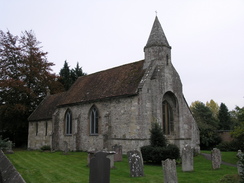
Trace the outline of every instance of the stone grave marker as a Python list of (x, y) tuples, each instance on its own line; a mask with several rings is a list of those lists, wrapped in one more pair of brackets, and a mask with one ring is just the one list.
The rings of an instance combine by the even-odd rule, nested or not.
[(238, 150), (238, 152), (236, 156), (238, 157), (237, 168), (239, 176), (240, 175), (241, 175), (243, 171), (244, 171), (242, 166), (241, 159), (244, 158), (244, 155), (241, 150)]
[(13, 144), (12, 141), (8, 140), (7, 145), (8, 143), (7, 149), (5, 153), (8, 154), (13, 154), (14, 153), (12, 149)]
[(215, 169), (219, 169), (222, 161), (221, 154), (220, 150), (216, 148), (213, 148), (213, 150), (211, 152), (212, 168)]
[(64, 150), (63, 154), (66, 155), (68, 154), (69, 150), (67, 141), (64, 141)]
[(178, 180), (176, 170), (176, 163), (174, 159), (173, 160), (169, 159), (164, 160), (166, 161), (162, 161), (162, 164), (164, 176), (164, 183), (178, 183)]
[(127, 153), (130, 170), (130, 173), (131, 177), (137, 177), (144, 176), (143, 164), (143, 160), (141, 154), (138, 150), (134, 150), (132, 151), (128, 151)]
[(96, 153), (95, 153), (93, 158), (90, 161), (90, 168), (89, 183), (109, 183), (110, 181), (110, 159), (106, 157), (107, 155), (107, 153), (103, 152), (98, 152)]
[(182, 171), (193, 171), (194, 167), (193, 169), (193, 148), (191, 146), (187, 145), (186, 144), (182, 151)]
[(122, 146), (120, 145), (116, 145), (118, 144), (114, 145), (112, 148), (114, 152), (115, 151), (114, 157), (114, 161), (117, 162), (122, 161)]

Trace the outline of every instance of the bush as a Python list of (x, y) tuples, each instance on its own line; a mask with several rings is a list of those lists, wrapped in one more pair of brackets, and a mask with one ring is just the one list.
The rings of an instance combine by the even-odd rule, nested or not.
[(40, 148), (42, 151), (47, 151), (51, 150), (51, 149), (49, 145), (45, 145)]
[(150, 162), (158, 164), (161, 164), (161, 161), (163, 161), (169, 158), (170, 159), (179, 159), (180, 155), (180, 153), (179, 149), (176, 145), (170, 144), (165, 147), (154, 147), (150, 145), (149, 146), (145, 146), (141, 147), (141, 151), (143, 158), (144, 161), (146, 162)]
[(236, 151), (240, 150), (244, 151), (244, 142), (242, 141), (234, 140), (230, 142), (223, 142), (218, 145), (217, 144), (217, 148), (221, 150), (222, 151)]
[(167, 158), (172, 159), (179, 159), (180, 155), (180, 153), (179, 149), (176, 145), (168, 144), (167, 146), (167, 141), (159, 124), (158, 123), (154, 123), (152, 124), (152, 128), (150, 131), (151, 134), (150, 139), (150, 145), (141, 147), (141, 151), (143, 158), (144, 161), (147, 162), (157, 163), (161, 164), (161, 161), (163, 161), (167, 159)]

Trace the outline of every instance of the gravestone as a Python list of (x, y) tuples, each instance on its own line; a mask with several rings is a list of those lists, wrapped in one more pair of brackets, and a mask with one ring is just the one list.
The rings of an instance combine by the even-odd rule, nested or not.
[(5, 153), (8, 154), (13, 154), (14, 153), (12, 149), (13, 144), (12, 141), (8, 140), (7, 145), (8, 143), (7, 148), (7, 149)]
[(213, 150), (211, 152), (212, 168), (215, 169), (219, 169), (222, 161), (221, 154), (220, 150), (216, 148), (213, 148)]
[(187, 145), (186, 144), (182, 151), (182, 171), (193, 171), (193, 148), (191, 146)]
[[(105, 153), (107, 154), (107, 158), (111, 159), (110, 160), (110, 168), (115, 168), (114, 163), (114, 157), (115, 151), (106, 151), (102, 150), (104, 151), (100, 151)], [(90, 151), (86, 152), (88, 153), (87, 161), (87, 165), (88, 167), (90, 166), (90, 162), (91, 160), (98, 151), (94, 150), (95, 151)]]
[(242, 166), (243, 166), (241, 162), (241, 158), (242, 160), (244, 157), (244, 155), (241, 150), (238, 150), (238, 152), (236, 156), (238, 157), (237, 167), (238, 173), (240, 176), (243, 172), (244, 171)]
[(127, 153), (130, 170), (130, 173), (131, 177), (139, 177), (144, 176), (143, 165), (143, 160), (140, 152), (136, 150), (132, 150), (134, 151), (128, 151)]
[(103, 152), (98, 152), (96, 153), (95, 153), (93, 158), (90, 161), (90, 170), (89, 183), (109, 183), (110, 181), (110, 159), (106, 157), (107, 155), (107, 153)]
[(164, 160), (166, 161), (162, 161), (163, 172), (164, 176), (164, 183), (178, 183), (178, 180), (176, 170), (176, 163), (174, 159), (173, 160), (169, 159)]
[(114, 145), (112, 148), (114, 152), (115, 151), (114, 157), (114, 161), (117, 162), (122, 161), (122, 146), (120, 145), (116, 145), (118, 144)]
[(22, 177), (9, 160), (2, 151), (1, 149), (0, 151), (0, 183), (4, 182), (5, 183), (25, 183), (24, 179)]
[(64, 150), (63, 154), (66, 155), (68, 154), (69, 150), (67, 141), (64, 141)]

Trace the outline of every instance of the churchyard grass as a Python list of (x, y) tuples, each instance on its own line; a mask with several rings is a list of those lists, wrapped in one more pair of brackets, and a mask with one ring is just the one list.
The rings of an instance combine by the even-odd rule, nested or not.
[[(60, 152), (56, 152), (54, 153), (48, 152), (16, 150), (14, 154), (7, 154), (8, 157), (26, 181), (28, 183), (47, 183), (51, 182), (68, 183), (85, 183), (89, 182), (89, 169), (87, 166), (87, 153), (83, 152), (69, 152), (67, 156)], [(182, 172), (180, 164), (177, 168), (178, 183), (182, 183), (217, 183), (226, 175), (233, 175), (237, 174), (237, 168), (225, 165), (221, 165), (221, 168), (217, 170), (212, 170), (211, 161), (207, 160), (201, 155), (194, 158), (194, 172)], [(134, 178), (130, 177), (129, 167), (127, 157), (123, 156), (123, 162), (115, 162), (115, 169), (111, 169), (110, 175), (110, 183), (154, 183), (163, 182), (162, 166), (150, 165), (144, 165), (144, 177), (140, 177)], [(235, 156), (237, 153), (227, 152), (221, 155), (227, 156), (226, 161), (230, 159), (233, 164), (231, 156)]]
[[(225, 152), (221, 151), (222, 159), (222, 161), (227, 162), (232, 164), (236, 164), (238, 160), (237, 155), (236, 157), (237, 153), (238, 152)], [(201, 151), (202, 153), (211, 154), (211, 151)]]

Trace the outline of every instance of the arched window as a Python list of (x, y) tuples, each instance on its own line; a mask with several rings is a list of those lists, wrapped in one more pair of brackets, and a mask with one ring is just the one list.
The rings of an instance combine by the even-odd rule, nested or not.
[(169, 135), (174, 129), (174, 128), (173, 124), (174, 126), (173, 112), (172, 108), (168, 102), (166, 101), (164, 101), (163, 104), (163, 131), (165, 135)]
[(98, 118), (99, 114), (98, 116), (98, 111), (96, 107), (94, 106), (93, 106), (90, 111), (90, 134), (93, 135), (97, 135), (98, 133)]
[(71, 135), (72, 133), (72, 114), (70, 110), (67, 110), (66, 114), (65, 115), (65, 134), (67, 135)]

